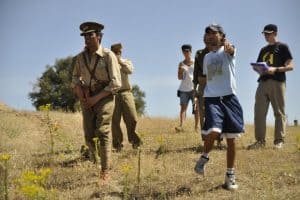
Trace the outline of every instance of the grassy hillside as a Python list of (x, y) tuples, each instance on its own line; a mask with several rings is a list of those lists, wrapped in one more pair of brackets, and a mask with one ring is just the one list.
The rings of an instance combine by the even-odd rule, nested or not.
[[(124, 150), (120, 153), (112, 153), (113, 164), (110, 182), (104, 185), (99, 182), (99, 168), (90, 162), (80, 160), (80, 148), (83, 143), (82, 120), (80, 113), (70, 114), (71, 113), (50, 112), (49, 116), (51, 120), (50, 126), (52, 133), (54, 154), (50, 153), (51, 143), (49, 131), (47, 127), (46, 112), (24, 112), (12, 110), (1, 104), (0, 109), (0, 156), (0, 199), (4, 199), (5, 187), (5, 168), (8, 172), (8, 185), (9, 199), (120, 199), (237, 199), (299, 199), (300, 195), (300, 127), (288, 127), (286, 142), (282, 150), (273, 150), (273, 128), (269, 127), (267, 135), (267, 146), (264, 150), (249, 151), (245, 149), (247, 145), (253, 142), (253, 125), (246, 126), (246, 133), (237, 143), (238, 149), (236, 167), (237, 181), (240, 187), (237, 192), (229, 192), (220, 187), (224, 180), (224, 173), (226, 168), (225, 159), (225, 151), (216, 149), (210, 154), (211, 159), (206, 169), (205, 177), (195, 174), (193, 168), (203, 147), (198, 133), (193, 132), (193, 120), (188, 120), (186, 133), (175, 133), (174, 128), (178, 121), (174, 119), (158, 118), (140, 118), (138, 124), (138, 130), (145, 142), (140, 151), (132, 149), (126, 141)], [(140, 182), (138, 178), (138, 160), (140, 160)], [(4, 154), (12, 155), (10, 159), (5, 161)]]

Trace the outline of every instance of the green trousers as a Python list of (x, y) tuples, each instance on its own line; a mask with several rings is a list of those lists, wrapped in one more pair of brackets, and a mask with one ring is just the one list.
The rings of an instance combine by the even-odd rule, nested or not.
[(110, 161), (110, 153), (111, 149), (110, 142), (111, 124), (114, 107), (114, 96), (109, 96), (99, 101), (94, 107), (90, 109), (86, 109), (82, 107), (84, 133), (86, 144), (89, 148), (90, 155), (92, 159), (95, 159), (96, 152), (94, 138), (98, 138), (98, 143), (96, 144), (98, 148), (98, 152), (100, 157), (102, 170), (108, 169)]
[(112, 143), (114, 148), (117, 148), (122, 146), (123, 139), (123, 135), (122, 130), (120, 124), (122, 115), (126, 126), (127, 130), (128, 141), (132, 144), (140, 144), (141, 141), (136, 132), (137, 118), (137, 114), (134, 99), (132, 92), (130, 90), (117, 93), (115, 97), (115, 107), (113, 115), (112, 124)]
[(255, 131), (255, 137), (257, 141), (265, 141), (266, 133), (266, 118), (270, 102), (274, 112), (275, 121), (274, 144), (281, 142), (283, 142), (286, 130), (285, 104), (285, 94), (286, 82), (281, 82), (274, 80), (270, 79), (265, 81), (260, 81), (258, 87), (256, 91), (255, 102), (255, 111), (254, 115)]
[(198, 88), (199, 100), (199, 108), (200, 124), (201, 129), (204, 125), (205, 112), (204, 97), (203, 98), (204, 93), (205, 85), (201, 84), (200, 83)]

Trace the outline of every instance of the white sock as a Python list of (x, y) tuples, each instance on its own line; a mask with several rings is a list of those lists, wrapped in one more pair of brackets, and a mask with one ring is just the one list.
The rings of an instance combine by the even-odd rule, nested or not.
[(202, 157), (209, 158), (209, 153), (205, 153), (205, 152), (201, 155), (204, 156)]
[(227, 174), (234, 174), (234, 168), (227, 168)]

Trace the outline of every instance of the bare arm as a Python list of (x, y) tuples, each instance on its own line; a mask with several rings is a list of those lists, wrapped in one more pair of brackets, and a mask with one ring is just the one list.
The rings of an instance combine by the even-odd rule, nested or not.
[(183, 78), (184, 71), (185, 71), (183, 67), (182, 68), (182, 63), (180, 63), (178, 69), (178, 80), (182, 80)]
[(294, 65), (293, 64), (292, 59), (288, 59), (285, 63), (284, 66), (274, 67), (269, 67), (267, 72), (266, 73), (270, 74), (274, 74), (276, 72), (283, 72), (292, 71), (294, 69)]

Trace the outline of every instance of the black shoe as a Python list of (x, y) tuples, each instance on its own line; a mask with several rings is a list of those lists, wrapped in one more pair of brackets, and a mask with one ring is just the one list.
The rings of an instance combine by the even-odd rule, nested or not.
[(256, 149), (260, 149), (265, 147), (265, 141), (256, 141), (256, 142), (252, 144), (247, 147), (248, 150)]
[(138, 149), (143, 143), (144, 142), (140, 141), (136, 143), (133, 143), (132, 145), (133, 150), (134, 149)]
[(114, 148), (116, 152), (121, 152), (123, 147), (123, 145), (121, 144), (113, 147)]

